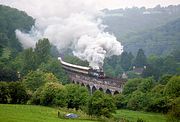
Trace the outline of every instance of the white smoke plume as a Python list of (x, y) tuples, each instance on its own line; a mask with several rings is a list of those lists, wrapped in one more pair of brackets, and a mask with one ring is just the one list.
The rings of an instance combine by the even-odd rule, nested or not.
[(83, 60), (87, 60), (92, 68), (98, 68), (102, 66), (104, 61), (105, 57), (109, 57), (113, 55), (120, 55), (123, 50), (121, 43), (117, 41), (115, 37), (104, 31), (105, 26), (101, 22), (101, 20), (97, 17), (102, 14), (96, 7), (96, 3), (92, 0), (77, 0), (79, 1), (71, 0), (43, 0), (45, 1), (39, 0), (10, 0), (9, 4), (6, 0), (2, 0), (1, 3), (26, 11), (30, 15), (36, 19), (34, 26), (29, 33), (24, 33), (19, 30), (16, 30), (16, 35), (20, 42), (23, 44), (24, 48), (33, 47), (39, 38), (48, 38), (51, 43), (57, 46), (60, 51), (70, 48), (73, 50), (73, 54)]

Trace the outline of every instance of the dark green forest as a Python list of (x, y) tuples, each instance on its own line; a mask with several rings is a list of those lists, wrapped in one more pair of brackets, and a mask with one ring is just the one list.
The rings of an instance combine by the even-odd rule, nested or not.
[(136, 7), (123, 9), (108, 10), (104, 10), (105, 14), (103, 18), (103, 23), (109, 26), (106, 28), (106, 32), (107, 31), (114, 34), (117, 38), (120, 42), (121, 41), (124, 46), (125, 51), (130, 52), (131, 52), (135, 55), (140, 47), (141, 48), (142, 48), (148, 56), (154, 54), (158, 55), (159, 56), (163, 55), (167, 55), (172, 52), (172, 49), (177, 48), (180, 43), (179, 41), (180, 25), (180, 5), (175, 6), (171, 5), (166, 7), (162, 7), (159, 5), (153, 8), (147, 8), (143, 7), (139, 8)]
[[(141, 43), (141, 40), (145, 40), (149, 39), (149, 44), (156, 40), (163, 44), (153, 48), (152, 51), (158, 51), (151, 53), (154, 55), (147, 55), (147, 49), (144, 50), (143, 46), (141, 48), (137, 48), (137, 53), (129, 51), (125, 51), (119, 56), (114, 56), (105, 59), (104, 66), (104, 70), (107, 76), (119, 78), (123, 78), (123, 74), (126, 75), (127, 82), (125, 84), (122, 93), (113, 96), (97, 90), (90, 96), (88, 89), (79, 85), (72, 84), (57, 58), (57, 54), (55, 50), (55, 46), (51, 44), (47, 38), (41, 39), (37, 41), (35, 48), (23, 49), (21, 43), (16, 39), (15, 30), (18, 29), (25, 31), (29, 31), (31, 27), (34, 23), (34, 19), (26, 14), (27, 13), (12, 8), (0, 5), (0, 104), (27, 104), (57, 107), (78, 109), (82, 110), (91, 116), (104, 116), (108, 118), (113, 118), (113, 114), (116, 109), (126, 109), (138, 111), (146, 111), (166, 114), (168, 122), (178, 122), (180, 118), (180, 64), (180, 55), (179, 42), (180, 37), (179, 33), (180, 29), (180, 20), (178, 19), (163, 26), (141, 33), (141, 37), (133, 38), (137, 34), (132, 34), (131, 40), (136, 42)], [(88, 66), (88, 62), (85, 62), (67, 53), (64, 59), (68, 62), (85, 66)], [(171, 48), (171, 43), (176, 44), (177, 48)], [(167, 54), (162, 56), (164, 52), (163, 50), (168, 49)], [(166, 43), (169, 43), (168, 47), (164, 47)]]

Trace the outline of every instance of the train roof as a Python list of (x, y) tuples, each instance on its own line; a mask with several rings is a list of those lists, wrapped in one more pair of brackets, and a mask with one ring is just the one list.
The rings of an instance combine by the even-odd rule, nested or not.
[(90, 68), (91, 67), (86, 67), (72, 64), (65, 62), (59, 57), (58, 60), (60, 60), (61, 64), (71, 67), (72, 67), (85, 70), (89, 70)]

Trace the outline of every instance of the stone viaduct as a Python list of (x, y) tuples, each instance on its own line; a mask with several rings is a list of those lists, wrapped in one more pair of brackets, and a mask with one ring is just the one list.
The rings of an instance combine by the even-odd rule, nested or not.
[(79, 85), (87, 87), (90, 92), (91, 95), (94, 91), (99, 90), (104, 92), (105, 93), (113, 95), (122, 92), (123, 86), (126, 81), (127, 80), (121, 79), (105, 78), (102, 79), (93, 77), (86, 75), (84, 75), (72, 72), (67, 72), (69, 76), (69, 77), (74, 84), (79, 84)]

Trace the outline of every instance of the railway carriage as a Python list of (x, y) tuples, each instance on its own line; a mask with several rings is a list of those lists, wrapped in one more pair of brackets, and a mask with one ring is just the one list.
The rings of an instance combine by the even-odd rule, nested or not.
[(95, 77), (100, 78), (104, 78), (105, 77), (104, 73), (102, 69), (93, 69), (90, 67), (86, 67), (72, 64), (65, 62), (61, 59), (61, 57), (58, 58), (58, 59), (62, 65), (63, 68), (72, 72), (74, 72), (84, 74)]

